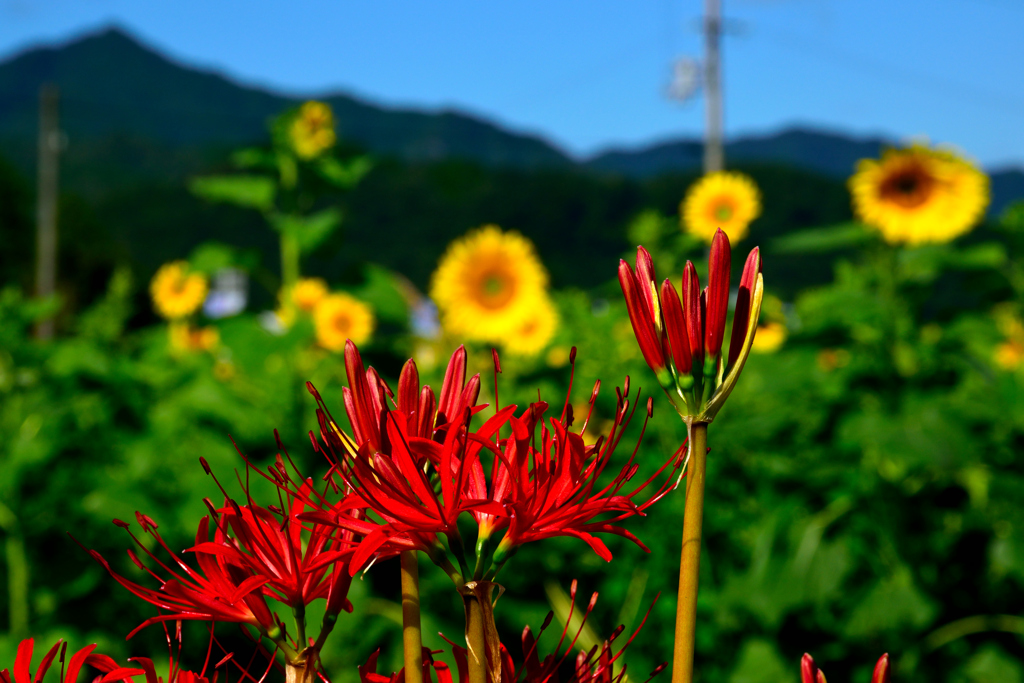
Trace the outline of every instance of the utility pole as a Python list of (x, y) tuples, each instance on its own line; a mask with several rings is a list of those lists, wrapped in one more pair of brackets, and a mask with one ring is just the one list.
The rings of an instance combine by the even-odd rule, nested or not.
[(720, 47), (722, 29), (721, 8), (721, 0), (705, 0), (704, 33), (705, 37), (704, 84), (706, 111), (706, 124), (704, 158), (704, 172), (708, 173), (722, 170), (724, 166), (723, 131), (723, 113), (721, 80)]
[[(36, 295), (40, 298), (48, 298), (55, 293), (57, 262), (57, 215), (59, 156), (62, 141), (59, 126), (59, 90), (55, 84), (43, 84), (40, 89), (39, 133), (38, 144), (37, 229)], [(37, 323), (36, 336), (42, 340), (52, 339), (54, 332), (54, 321), (51, 316)]]

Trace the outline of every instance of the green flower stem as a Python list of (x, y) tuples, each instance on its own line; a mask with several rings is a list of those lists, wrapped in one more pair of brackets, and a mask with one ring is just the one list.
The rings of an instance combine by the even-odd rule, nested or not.
[(672, 683), (693, 683), (693, 672), (697, 601), (707, 446), (707, 423), (696, 422), (689, 425), (689, 443), (690, 453), (686, 478), (686, 492), (676, 616), (672, 679)]
[(293, 612), (296, 628), (296, 641), (300, 650), (307, 648), (305, 615), (306, 605), (301, 603), (293, 608)]
[(287, 292), (298, 282), (300, 275), (300, 249), (298, 241), (295, 236), (285, 233), (281, 233), (281, 261), (282, 289)]
[(419, 586), (417, 550), (409, 550), (401, 552), (401, 577), (404, 663), (406, 683), (423, 683), (423, 664)]
[(469, 683), (488, 683), (485, 630), (483, 606), (475, 595), (464, 593), (463, 598), (465, 604), (467, 621), (466, 630), (466, 638), (469, 651), (467, 661)]

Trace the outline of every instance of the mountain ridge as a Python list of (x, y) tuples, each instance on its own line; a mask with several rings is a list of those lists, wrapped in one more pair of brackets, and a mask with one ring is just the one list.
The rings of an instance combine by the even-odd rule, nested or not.
[[(230, 148), (265, 140), (267, 119), (304, 98), (243, 82), (214, 68), (196, 67), (152, 49), (118, 26), (112, 26), (51, 45), (28, 46), (0, 61), (0, 149), (27, 173), (34, 167), (38, 85), (54, 81), (62, 90), (62, 126), (72, 142), (63, 161), (69, 185), (91, 196), (103, 191), (93, 170), (111, 167), (112, 176), (125, 183), (140, 179), (174, 181), (204, 171)], [(560, 168), (637, 178), (698, 170), (701, 163), (701, 141), (684, 138), (656, 141), (640, 146), (615, 146), (581, 158), (572, 156), (541, 135), (525, 133), (452, 108), (432, 110), (409, 107), (386, 107), (336, 89), (318, 96), (332, 105), (342, 137), (376, 154), (418, 164), (458, 158), (489, 166), (525, 169)], [(852, 172), (857, 159), (876, 156), (891, 141), (879, 135), (859, 137), (801, 125), (763, 134), (741, 136), (726, 142), (726, 157), (732, 164), (779, 164), (841, 178)], [(1006, 168), (993, 172), (994, 210), (1000, 210), (1011, 198), (1024, 197), (1024, 169)]]

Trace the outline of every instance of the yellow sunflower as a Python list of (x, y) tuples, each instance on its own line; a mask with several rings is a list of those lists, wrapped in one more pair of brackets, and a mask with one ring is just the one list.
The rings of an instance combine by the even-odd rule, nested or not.
[(773, 353), (779, 350), (784, 343), (788, 335), (786, 326), (779, 322), (770, 322), (758, 326), (752, 345), (751, 351), (757, 353)]
[(558, 325), (558, 316), (556, 308), (549, 298), (545, 297), (538, 300), (529, 312), (502, 341), (503, 347), (512, 354), (527, 356), (533, 356), (545, 349), (553, 337)]
[(210, 351), (216, 348), (220, 341), (219, 330), (215, 327), (209, 326), (200, 328), (194, 327), (186, 322), (179, 321), (170, 323), (169, 332), (170, 346), (176, 351)]
[(187, 261), (175, 261), (164, 265), (156, 272), (149, 286), (154, 306), (158, 314), (166, 319), (175, 320), (191, 315), (202, 305), (207, 295), (208, 285), (206, 277), (200, 273), (189, 273)]
[(317, 305), (313, 314), (317, 340), (320, 345), (332, 351), (340, 351), (344, 349), (346, 340), (350, 339), (356, 344), (362, 344), (370, 338), (375, 326), (375, 319), (372, 309), (366, 304), (347, 294), (339, 293), (326, 296)]
[(295, 284), (290, 293), (290, 302), (299, 309), (306, 312), (312, 312), (323, 298), (327, 296), (329, 291), (326, 282), (320, 278), (302, 278)]
[(1016, 370), (1024, 361), (1024, 344), (1015, 340), (1007, 340), (998, 345), (994, 352), (994, 359), (997, 365), (1001, 368), (1008, 371)]
[(333, 113), (329, 105), (318, 101), (308, 101), (301, 106), (289, 128), (289, 135), (293, 149), (300, 158), (307, 159), (313, 158), (334, 145), (336, 141)]
[(969, 231), (981, 217), (989, 202), (989, 178), (970, 162), (949, 151), (936, 150), (917, 144), (908, 148), (886, 150), (880, 160), (865, 159), (859, 162), (857, 171), (849, 180), (855, 212), (862, 221), (877, 228), (888, 243), (919, 244), (929, 242), (946, 242)]
[(690, 187), (680, 206), (680, 215), (684, 229), (710, 243), (717, 229), (721, 228), (733, 244), (747, 236), (749, 224), (761, 214), (760, 191), (750, 178), (740, 173), (720, 171), (706, 175)]
[(431, 294), (439, 308), (442, 323), (449, 332), (472, 339), (504, 343), (510, 336), (515, 335), (522, 325), (546, 300), (547, 274), (530, 241), (516, 232), (503, 232), (497, 226), (489, 225), (473, 231), (449, 245), (432, 277)]

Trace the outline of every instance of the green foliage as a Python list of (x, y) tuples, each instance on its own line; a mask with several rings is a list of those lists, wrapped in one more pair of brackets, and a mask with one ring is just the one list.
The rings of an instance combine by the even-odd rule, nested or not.
[(270, 221), (272, 227), (283, 235), (296, 239), (302, 251), (307, 252), (312, 250), (322, 243), (341, 222), (341, 214), (336, 208), (328, 208), (314, 214), (306, 216), (279, 214), (271, 216)]
[(267, 211), (273, 206), (277, 188), (272, 179), (263, 176), (245, 175), (232, 175), (230, 176), (210, 176), (195, 178), (190, 182), (189, 189), (195, 194), (211, 201), (225, 202), (243, 207)]
[[(848, 219), (847, 197), (838, 184), (771, 169), (751, 169), (765, 193), (765, 214), (733, 256), (736, 264), (753, 243), (764, 244), (767, 288), (779, 301), (765, 313), (787, 325), (789, 336), (780, 351), (752, 355), (732, 397), (711, 426), (697, 649), (701, 679), (749, 683), (796, 680), (800, 653), (810, 650), (836, 680), (866, 680), (879, 653), (889, 651), (899, 681), (1020, 681), (1024, 602), (1024, 368), (1024, 321), (1024, 233), (1020, 205), (959, 243), (896, 249)], [(52, 343), (32, 338), (33, 324), (60, 304), (30, 300), (12, 286), (0, 292), (0, 529), (4, 537), (0, 618), (11, 627), (0, 648), (7, 662), (17, 637), (28, 632), (97, 640), (117, 656), (160, 653), (163, 636), (154, 628), (125, 645), (121, 636), (153, 613), (112, 582), (63, 533), (68, 530), (134, 580), (147, 580), (121, 553), (129, 541), (107, 525), (140, 510), (155, 518), (172, 548), (189, 547), (206, 497), (221, 495), (196, 462), (202, 454), (226, 483), (240, 462), (229, 437), (259, 465), (273, 458), (275, 427), (298, 465), (313, 477), (326, 469), (308, 446), (308, 430), (317, 427), (304, 382), (313, 381), (342, 422), (343, 359), (316, 346), (308, 315), (276, 335), (249, 314), (215, 322), (221, 342), (207, 352), (171, 349), (166, 325), (138, 322), (139, 280), (123, 267), (103, 278), (105, 291), (81, 300)], [(630, 378), (630, 398), (642, 405), (612, 464), (625, 462), (640, 432), (645, 398), (654, 395), (654, 413), (637, 454), (644, 479), (677, 451), (686, 434), (641, 357), (614, 278), (616, 257), (639, 241), (651, 249), (660, 276), (678, 278), (686, 259), (703, 261), (704, 244), (679, 231), (675, 208), (689, 176), (635, 182), (551, 172), (487, 171), (459, 162), (419, 166), (326, 156), (294, 167), (296, 186), (282, 182), (280, 149), (246, 148), (233, 157), (244, 174), (205, 177), (192, 186), (202, 196), (254, 209), (338, 285), (373, 306), (381, 328), (363, 354), (393, 385), (405, 357), (416, 356), (424, 382), (437, 386), (456, 339), (417, 339), (407, 332), (409, 307), (450, 237), (491, 219), (534, 235), (560, 289), (553, 293), (562, 323), (550, 348), (537, 357), (502, 357), (501, 405), (545, 399), (557, 410), (567, 398), (580, 420), (596, 380), (603, 380), (587, 432), (600, 435), (615, 410), (615, 386)], [(565, 587), (575, 577), (583, 597), (601, 592), (585, 639), (605, 637), (620, 622), (632, 631), (658, 592), (661, 597), (625, 659), (638, 678), (670, 656), (684, 495), (679, 487), (630, 527), (652, 552), (613, 537), (610, 566), (572, 538), (525, 546), (497, 579), (508, 589), (495, 611), (503, 640), (514, 644), (526, 623), (537, 629), (550, 607), (566, 620)], [(343, 615), (323, 659), (337, 681), (355, 681), (354, 665), (383, 643), (382, 669), (399, 664), (400, 598), (394, 561), (373, 568), (352, 588), (353, 615)], [(462, 632), (461, 604), (445, 574), (421, 562), (426, 645), (437, 649)], [(220, 233), (221, 242), (168, 242), (203, 273), (238, 266), (260, 277), (253, 245)], [(484, 375), (482, 401), (493, 402), (491, 349), (470, 346), (470, 369)], [(221, 207), (204, 216), (234, 221), (243, 213)], [(568, 349), (579, 347), (571, 394)], [(348, 233), (344, 252), (335, 232), (344, 214)], [(331, 191), (351, 188), (343, 212)], [(24, 279), (5, 260), (4, 282)], [(541, 647), (552, 648), (559, 628), (552, 628)], [(140, 226), (152, 219), (138, 203)]]
[(826, 252), (857, 247), (872, 241), (873, 235), (869, 228), (857, 222), (851, 222), (838, 225), (797, 232), (780, 237), (773, 242), (772, 247), (774, 252), (780, 254), (789, 254), (796, 253), (800, 254)]

